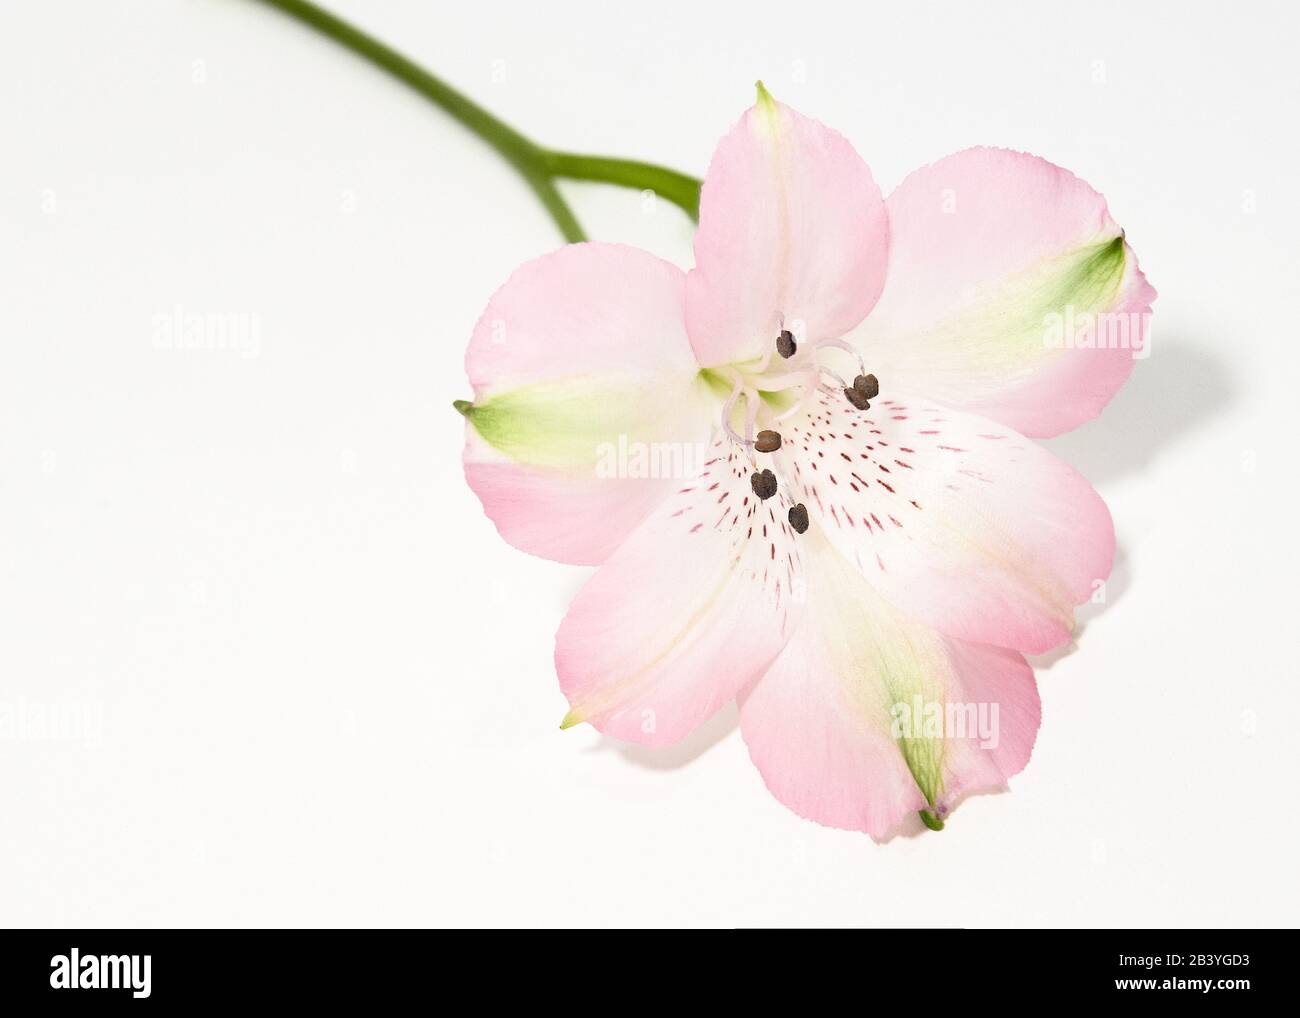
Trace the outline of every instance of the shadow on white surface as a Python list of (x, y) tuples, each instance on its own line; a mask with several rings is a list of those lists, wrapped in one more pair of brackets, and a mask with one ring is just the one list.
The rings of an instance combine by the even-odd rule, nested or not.
[[(1133, 375), (1099, 417), (1076, 430), (1044, 443), (1052, 452), (1075, 467), (1096, 486), (1103, 489), (1107, 483), (1150, 468), (1158, 455), (1233, 406), (1234, 386), (1226, 366), (1205, 348), (1156, 342), (1150, 359), (1136, 365)], [(1089, 623), (1118, 602), (1133, 582), (1132, 559), (1119, 545), (1102, 603), (1086, 603), (1075, 610), (1076, 628), (1072, 641), (1046, 654), (1028, 657), (1036, 672), (1049, 669), (1059, 661), (1074, 654)]]
[(670, 770), (682, 767), (696, 760), (725, 739), (739, 727), (739, 709), (733, 700), (706, 722), (679, 742), (669, 747), (648, 747), (603, 736), (588, 752), (604, 752), (615, 750), (632, 763), (653, 770)]
[(1236, 392), (1227, 364), (1207, 348), (1155, 339), (1150, 357), (1136, 365), (1130, 378), (1099, 417), (1077, 429), (1043, 443), (1056, 455), (1070, 463), (1098, 487), (1148, 467), (1161, 451), (1208, 424), (1232, 405)]

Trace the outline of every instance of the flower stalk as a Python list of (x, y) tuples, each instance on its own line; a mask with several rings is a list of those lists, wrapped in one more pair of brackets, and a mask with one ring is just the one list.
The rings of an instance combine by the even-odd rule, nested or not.
[(587, 240), (582, 227), (554, 183), (559, 178), (609, 183), (641, 190), (649, 190), (682, 208), (694, 220), (698, 220), (700, 179), (663, 167), (640, 161), (556, 151), (540, 146), (440, 79), (395, 50), (307, 0), (263, 0), (267, 4), (308, 25), (377, 66), (427, 98), (492, 147), (515, 168), (534, 193), (569, 243)]

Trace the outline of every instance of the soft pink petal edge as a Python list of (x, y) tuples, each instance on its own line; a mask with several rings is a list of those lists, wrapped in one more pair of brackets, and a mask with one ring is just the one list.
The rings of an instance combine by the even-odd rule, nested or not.
[[(1071, 172), (1032, 154), (981, 146), (956, 153), (911, 173), (887, 199), (891, 240), (889, 270), (884, 291), (868, 319), (854, 333), (886, 385), (895, 378), (950, 405), (987, 416), (1032, 437), (1051, 437), (1098, 415), (1144, 356), (1154, 293), (1101, 194)], [(1122, 344), (1104, 349), (1050, 349), (1045, 313), (1065, 313), (1073, 302), (1073, 313), (1109, 315), (1108, 327), (1126, 331)], [(1071, 295), (1069, 280), (1090, 278), (1079, 269), (1093, 250), (1105, 254), (1109, 243), (1123, 245), (1122, 276), (1099, 290), (1084, 288)]]

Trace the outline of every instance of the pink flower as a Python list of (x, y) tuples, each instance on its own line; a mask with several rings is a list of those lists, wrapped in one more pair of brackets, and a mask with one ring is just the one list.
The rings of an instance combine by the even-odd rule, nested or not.
[(1110, 572), (1115, 540), (1107, 508), (1085, 478), (1027, 438), (1057, 435), (1097, 415), (1133, 369), (1154, 295), (1100, 194), (1066, 171), (1032, 155), (981, 147), (958, 153), (911, 174), (886, 201), (853, 147), (841, 136), (761, 94), (718, 147), (704, 183), (694, 269), (688, 273), (635, 248), (595, 243), (570, 246), (522, 266), (493, 297), (469, 343), (466, 476), (502, 535), (522, 550), (564, 562), (599, 565), (558, 629), (555, 663), (570, 709), (563, 726), (586, 721), (610, 736), (655, 745), (676, 742), (736, 697), (747, 748), (773, 795), (802, 817), (883, 837), (915, 810), (934, 827), (963, 794), (1002, 786), (1027, 763), (1041, 718), (1035, 680), (1023, 654), (1044, 652), (1070, 639), (1074, 611)]

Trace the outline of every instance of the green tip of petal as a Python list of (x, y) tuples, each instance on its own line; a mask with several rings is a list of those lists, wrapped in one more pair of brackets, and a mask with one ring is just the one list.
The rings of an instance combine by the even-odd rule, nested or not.
[(459, 413), (468, 418), (470, 413), (474, 408), (473, 402), (464, 400), (455, 400), (452, 405)]
[(776, 102), (774, 98), (760, 79), (755, 82), (757, 97), (757, 103), (769, 111), (775, 108)]
[(943, 820), (929, 810), (921, 810), (919, 813), (920, 818), (927, 828), (932, 831), (940, 831), (944, 829), (945, 824)]
[(576, 709), (571, 709), (562, 720), (559, 726), (561, 730), (566, 730), (579, 724), (582, 723), (583, 719)]

